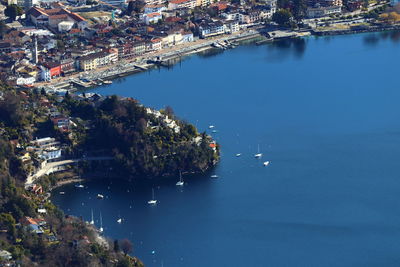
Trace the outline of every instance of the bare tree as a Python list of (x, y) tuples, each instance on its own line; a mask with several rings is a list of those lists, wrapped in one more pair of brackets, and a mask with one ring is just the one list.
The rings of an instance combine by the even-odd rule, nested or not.
[(174, 112), (172, 107), (170, 106), (166, 106), (165, 108), (165, 112), (167, 116), (168, 114), (168, 117), (173, 118), (174, 116)]
[(130, 240), (126, 239), (124, 239), (120, 241), (120, 247), (125, 254), (126, 256), (129, 253), (131, 253), (133, 249), (133, 246)]

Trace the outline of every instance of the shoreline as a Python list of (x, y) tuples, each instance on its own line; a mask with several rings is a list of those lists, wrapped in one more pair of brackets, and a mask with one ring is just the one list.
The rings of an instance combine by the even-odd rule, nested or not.
[[(116, 79), (147, 71), (159, 66), (161, 64), (152, 63), (146, 63), (152, 59), (153, 58), (161, 57), (163, 61), (171, 61), (183, 58), (183, 57), (217, 48), (213, 47), (213, 43), (227, 41), (236, 42), (263, 37), (261, 33), (254, 30), (253, 30), (233, 35), (218, 36), (217, 38), (204, 39), (200, 39), (201, 43), (193, 44), (187, 47), (180, 48), (178, 47), (168, 48), (167, 50), (173, 49), (170, 51), (158, 51), (158, 53), (148, 54), (143, 57), (139, 57), (131, 61), (126, 60), (122, 60), (115, 64), (102, 67), (94, 72), (86, 74), (83, 72), (79, 72), (72, 76), (63, 77), (62, 81), (57, 81), (57, 79), (48, 83), (41, 82), (32, 86), (36, 88), (43, 88), (59, 90), (67, 88), (68, 91), (78, 91), (92, 89), (101, 85), (92, 82), (101, 79)], [(71, 86), (78, 83), (80, 78), (87, 79), (92, 83), (84, 85), (81, 81), (82, 86)], [(126, 63), (124, 68), (113, 72), (114, 69), (125, 63)], [(143, 61), (139, 64), (138, 60)], [(173, 64), (167, 65), (172, 66)]]
[(55, 189), (63, 186), (68, 184), (75, 183), (80, 183), (86, 180), (87, 179), (79, 178), (67, 178), (69, 179), (65, 179), (63, 180), (57, 181), (56, 185), (52, 186), (49, 191), (51, 192), (51, 191)]
[[(124, 64), (124, 60), (118, 62), (119, 63), (103, 67), (95, 72), (86, 74), (82, 72), (77, 73), (78, 77), (66, 77), (61, 81), (49, 82), (51, 83), (34, 85), (33, 87), (40, 88), (45, 88), (56, 91), (58, 90), (77, 91), (83, 91), (93, 89), (105, 85), (101, 83), (96, 83), (96, 81), (105, 79), (109, 80), (113, 80), (148, 71), (157, 67), (170, 67), (181, 61), (184, 57), (214, 49), (221, 49), (213, 46), (214, 43), (225, 42), (239, 42), (252, 40), (256, 41), (259, 38), (263, 39), (256, 42), (257, 46), (270, 43), (284, 39), (289, 39), (302, 38), (310, 36), (330, 36), (356, 34), (372, 32), (382, 32), (400, 30), (400, 25), (384, 25), (378, 26), (367, 26), (358, 28), (337, 30), (323, 30), (311, 29), (307, 30), (287, 31), (293, 35), (282, 37), (267, 38), (264, 31), (251, 30), (233, 35), (218, 36), (208, 39), (199, 39), (204, 42), (197, 44), (193, 44), (187, 47), (180, 48), (178, 47), (166, 48), (171, 51), (159, 51), (152, 54), (148, 54), (144, 57), (139, 57), (132, 61), (127, 61), (123, 69), (117, 70), (120, 65)], [(75, 80), (84, 79), (90, 80), (89, 85), (75, 86), (71, 84), (77, 84)], [(156, 57), (163, 58), (161, 63), (148, 63), (151, 59)], [(140, 59), (142, 63), (136, 63)], [(168, 62), (163, 65), (162, 62)]]

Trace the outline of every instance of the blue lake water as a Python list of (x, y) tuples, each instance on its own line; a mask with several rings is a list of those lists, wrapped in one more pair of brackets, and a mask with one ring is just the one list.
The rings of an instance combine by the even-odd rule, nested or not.
[[(213, 135), (222, 146), (222, 160), (213, 172), (219, 175), (218, 179), (210, 179), (210, 173), (186, 178), (187, 184), (182, 190), (175, 187), (178, 177), (142, 184), (111, 180), (87, 182), (85, 191), (69, 185), (55, 191), (53, 201), (68, 213), (90, 220), (90, 210), (94, 210), (97, 225), (100, 210), (106, 235), (113, 239), (130, 238), (134, 244), (134, 254), (143, 260), (147, 266), (385, 266), (400, 266), (400, 104), (399, 67), (400, 46), (398, 33), (376, 33), (358, 35), (315, 38), (257, 46), (246, 45), (214, 55), (189, 57), (171, 69), (154, 70), (124, 78), (110, 86), (102, 87), (93, 90), (102, 94), (113, 94), (135, 97), (145, 105), (160, 109), (169, 104), (178, 116), (209, 132), (208, 126), (213, 124), (218, 132)], [(147, 206), (153, 186), (159, 203), (156, 207)], [(263, 155), (262, 159), (254, 159), (258, 144)], [(104, 200), (95, 199), (98, 192), (106, 196)], [(115, 222), (120, 215), (124, 220), (122, 224)], [(267, 160), (271, 162), (267, 168), (261, 163)], [(65, 191), (66, 195), (58, 195), (57, 191)], [(242, 153), (242, 157), (235, 157), (235, 153)]]

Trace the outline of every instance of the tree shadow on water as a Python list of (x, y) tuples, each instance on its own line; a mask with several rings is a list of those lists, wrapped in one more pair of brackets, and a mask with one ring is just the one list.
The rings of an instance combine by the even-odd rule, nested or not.
[(284, 39), (276, 41), (267, 46), (269, 51), (268, 50), (267, 59), (269, 61), (277, 61), (281, 62), (283, 60), (293, 57), (300, 60), (303, 56), (306, 50), (307, 43), (306, 39), (302, 38), (295, 38), (293, 39)]

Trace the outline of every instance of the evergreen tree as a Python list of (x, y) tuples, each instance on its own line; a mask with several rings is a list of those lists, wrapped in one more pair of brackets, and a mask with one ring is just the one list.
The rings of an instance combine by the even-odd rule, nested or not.
[(15, 21), (16, 17), (22, 15), (23, 13), (23, 12), (22, 8), (14, 4), (8, 5), (4, 12), (5, 16), (9, 17), (12, 21)]

